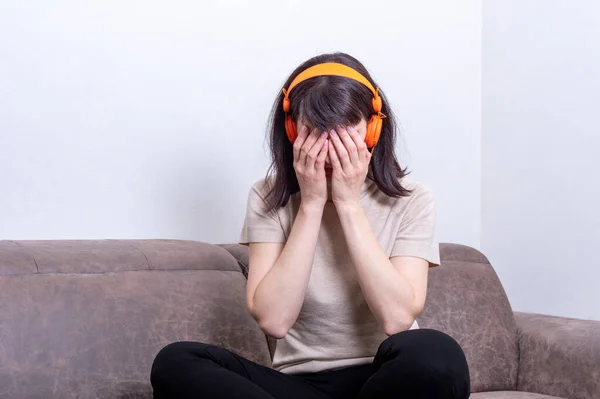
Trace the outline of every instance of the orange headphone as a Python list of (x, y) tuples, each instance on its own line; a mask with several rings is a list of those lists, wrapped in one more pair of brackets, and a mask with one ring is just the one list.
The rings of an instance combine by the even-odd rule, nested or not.
[(382, 100), (378, 93), (379, 89), (374, 87), (362, 74), (350, 67), (339, 63), (322, 63), (310, 67), (299, 74), (291, 83), (287, 89), (283, 88), (284, 97), (283, 102), (283, 109), (286, 114), (285, 123), (285, 127), (288, 138), (293, 144), (297, 137), (297, 130), (296, 125), (292, 118), (288, 113), (290, 109), (290, 102), (289, 95), (291, 91), (295, 86), (304, 81), (314, 77), (328, 75), (340, 76), (349, 78), (359, 82), (366, 86), (373, 94), (372, 102), (374, 113), (367, 125), (367, 133), (365, 138), (365, 142), (368, 148), (372, 148), (377, 144), (382, 128), (382, 119), (386, 117), (381, 111), (382, 107)]

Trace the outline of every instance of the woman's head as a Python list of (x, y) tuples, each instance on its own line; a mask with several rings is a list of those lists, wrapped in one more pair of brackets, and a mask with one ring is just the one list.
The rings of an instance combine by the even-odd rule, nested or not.
[[(301, 82), (289, 93), (290, 105), (289, 113), (299, 129), (303, 126), (320, 131), (329, 131), (337, 125), (346, 126), (356, 126), (360, 135), (365, 138), (367, 123), (374, 112), (372, 103), (373, 93), (363, 84), (353, 79), (339, 76), (317, 76)], [(285, 130), (285, 113), (283, 109), (284, 94), (280, 93), (273, 106), (269, 123), (269, 141), (272, 158), (272, 163), (268, 173), (273, 179), (274, 185), (267, 200), (273, 208), (285, 205), (292, 194), (296, 193), (299, 189), (293, 165), (293, 149)], [(400, 180), (406, 173), (399, 165), (394, 152), (396, 127), (395, 119), (384, 94), (380, 88), (379, 93), (383, 101), (382, 111), (387, 117), (383, 122), (383, 127), (377, 144), (374, 149), (367, 178), (372, 179), (385, 194), (396, 197), (407, 195), (408, 191), (401, 186)], [(347, 65), (360, 73), (376, 87), (375, 83), (364, 66), (352, 56), (342, 53), (333, 53), (316, 56), (303, 63), (290, 75), (284, 85), (286, 89), (297, 75), (308, 68), (317, 64), (333, 62)]]

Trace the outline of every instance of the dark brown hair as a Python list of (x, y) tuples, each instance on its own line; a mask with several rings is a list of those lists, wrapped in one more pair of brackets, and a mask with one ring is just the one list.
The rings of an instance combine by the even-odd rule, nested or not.
[[(352, 79), (336, 76), (319, 76), (304, 81), (296, 86), (290, 94), (290, 112), (295, 122), (301, 119), (320, 131), (330, 130), (337, 125), (353, 125), (358, 123), (364, 118), (368, 122), (373, 114), (372, 93), (366, 86)], [(267, 177), (272, 183), (267, 199), (269, 210), (284, 206), (292, 195), (300, 190), (293, 165), (293, 147), (285, 132), (285, 114), (283, 110), (283, 95), (281, 91), (274, 103), (269, 119), (268, 136), (272, 162), (267, 172)], [(395, 155), (396, 125), (395, 118), (383, 91), (380, 88), (379, 93), (383, 101), (382, 112), (388, 117), (384, 119), (381, 134), (372, 156), (367, 177), (375, 182), (380, 190), (389, 196), (398, 197), (410, 195), (410, 191), (401, 185), (401, 179), (407, 174), (406, 169), (401, 168)], [(286, 89), (296, 76), (306, 69), (314, 65), (327, 62), (341, 63), (355, 69), (371, 82), (374, 87), (378, 87), (364, 66), (356, 58), (344, 53), (333, 53), (319, 55), (308, 60), (302, 64), (289, 76), (284, 85)]]

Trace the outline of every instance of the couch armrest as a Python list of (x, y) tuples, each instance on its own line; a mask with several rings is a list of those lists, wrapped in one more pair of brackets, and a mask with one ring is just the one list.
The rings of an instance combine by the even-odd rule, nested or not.
[(600, 398), (600, 321), (582, 320), (536, 314), (515, 312), (519, 335), (520, 359), (518, 381), (518, 390), (533, 392), (573, 399), (585, 399)]

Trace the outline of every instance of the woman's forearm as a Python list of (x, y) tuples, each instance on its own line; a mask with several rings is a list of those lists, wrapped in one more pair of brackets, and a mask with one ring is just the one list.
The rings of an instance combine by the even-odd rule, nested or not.
[(357, 272), (359, 283), (369, 307), (388, 335), (391, 335), (402, 330), (408, 329), (414, 321), (419, 311), (415, 303), (415, 292), (409, 281), (394, 267), (375, 236), (363, 208), (359, 203), (353, 206), (338, 207), (338, 212), (351, 259)]
[(251, 312), (263, 330), (270, 335), (279, 338), (283, 337), (295, 322), (303, 304), (311, 272), (324, 206), (301, 204), (287, 241), (278, 259), (257, 287), (254, 297)]

